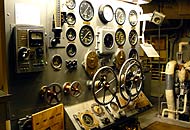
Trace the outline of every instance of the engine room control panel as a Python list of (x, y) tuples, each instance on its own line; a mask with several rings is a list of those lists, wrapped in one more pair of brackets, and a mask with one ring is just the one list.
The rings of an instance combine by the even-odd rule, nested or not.
[(15, 33), (16, 56), (16, 71), (17, 73), (21, 73), (34, 72), (43, 71), (46, 64), (46, 57), (45, 42), (44, 27), (42, 26), (38, 26), (20, 25), (16, 25), (14, 29), (15, 29), (14, 33)]

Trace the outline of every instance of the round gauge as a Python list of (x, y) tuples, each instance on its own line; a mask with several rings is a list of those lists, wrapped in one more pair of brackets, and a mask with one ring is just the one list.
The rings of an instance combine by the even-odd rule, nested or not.
[(79, 13), (82, 19), (86, 21), (89, 21), (93, 18), (94, 14), (94, 10), (92, 4), (88, 1), (84, 1), (86, 0), (82, 1), (79, 7)]
[(111, 49), (114, 45), (113, 36), (109, 33), (107, 33), (104, 38), (104, 44), (106, 48)]
[(76, 22), (76, 18), (74, 14), (72, 13), (68, 13), (66, 17), (66, 20), (69, 25), (74, 25)]
[(138, 53), (136, 49), (132, 48), (129, 53), (129, 58), (139, 59), (138, 58)]
[(76, 4), (75, 0), (66, 0), (66, 4), (67, 8), (72, 9), (74, 9), (76, 5)]
[(76, 32), (73, 28), (69, 28), (66, 33), (66, 36), (69, 41), (74, 41), (76, 37)]
[(98, 13), (100, 20), (104, 23), (106, 23), (111, 22), (114, 16), (114, 13), (112, 7), (109, 5), (101, 5), (98, 11)]
[(76, 55), (77, 49), (75, 45), (73, 44), (69, 44), (66, 49), (67, 55), (70, 57), (74, 57)]
[(137, 44), (138, 40), (138, 35), (136, 31), (137, 30), (131, 30), (129, 34), (129, 38), (127, 39), (129, 39), (129, 43), (133, 46)]
[(89, 46), (93, 43), (94, 39), (94, 33), (93, 29), (89, 26), (88, 25), (84, 25), (81, 29), (79, 33), (79, 37), (81, 42), (84, 46)]
[(53, 56), (52, 59), (51, 63), (52, 67), (56, 70), (60, 70), (62, 65), (62, 59), (60, 55), (57, 54)]
[(87, 55), (86, 59), (86, 63), (89, 68), (91, 69), (95, 69), (98, 65), (98, 56), (95, 51), (90, 51)]
[(116, 21), (119, 25), (123, 25), (125, 21), (126, 17), (125, 11), (121, 8), (117, 8), (115, 12), (115, 17)]
[(126, 36), (125, 31), (121, 28), (120, 28), (116, 31), (115, 35), (115, 39), (118, 46), (120, 46), (124, 45), (124, 44), (126, 40)]
[(118, 111), (119, 109), (118, 105), (114, 102), (110, 102), (110, 106), (114, 111)]
[(104, 110), (103, 109), (99, 104), (95, 103), (91, 105), (92, 110), (97, 116), (101, 116), (104, 115)]
[(129, 22), (131, 26), (136, 26), (137, 22), (138, 22), (138, 18), (137, 13), (135, 10), (131, 10), (129, 13), (128, 20), (129, 18)]
[(89, 126), (93, 126), (94, 122), (94, 121), (93, 117), (89, 114), (84, 114), (82, 117), (82, 119), (85, 125)]

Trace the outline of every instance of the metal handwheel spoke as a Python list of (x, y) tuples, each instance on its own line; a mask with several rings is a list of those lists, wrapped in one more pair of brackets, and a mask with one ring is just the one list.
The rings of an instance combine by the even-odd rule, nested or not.
[(96, 91), (95, 94), (96, 94), (103, 90), (105, 88), (102, 87)]

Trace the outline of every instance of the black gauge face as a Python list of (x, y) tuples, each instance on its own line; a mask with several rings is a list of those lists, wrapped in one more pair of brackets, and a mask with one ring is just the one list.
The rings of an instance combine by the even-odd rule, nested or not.
[(76, 4), (75, 0), (66, 0), (66, 4), (67, 8), (72, 9), (74, 9), (76, 5)]
[(66, 49), (67, 55), (70, 57), (74, 57), (76, 55), (77, 49), (75, 45), (73, 44), (69, 44)]
[(69, 28), (66, 33), (66, 36), (69, 41), (74, 41), (76, 37), (76, 32), (73, 28)]
[(79, 33), (79, 37), (81, 42), (84, 46), (90, 46), (93, 42), (94, 38), (94, 34), (93, 29), (89, 26), (88, 25), (84, 25), (81, 29)]
[(109, 5), (101, 5), (98, 12), (100, 20), (104, 23), (106, 23), (111, 22), (114, 16), (114, 13), (112, 7)]
[(129, 39), (129, 43), (133, 46), (137, 44), (138, 40), (138, 35), (136, 31), (135, 30), (131, 30), (129, 34), (129, 38), (127, 39)]
[(92, 116), (88, 114), (84, 114), (82, 117), (83, 122), (84, 120), (85, 125), (92, 126), (93, 126), (94, 122), (93, 117)]
[(93, 17), (94, 15), (94, 11), (93, 7), (91, 3), (87, 1), (82, 1), (79, 7), (79, 13), (82, 19), (86, 21), (90, 21)]
[(115, 35), (115, 39), (118, 46), (120, 46), (124, 45), (125, 41), (126, 41), (126, 37), (125, 32), (122, 28), (120, 28), (116, 31)]
[(117, 8), (115, 12), (115, 17), (116, 21), (119, 25), (123, 25), (125, 21), (126, 17), (125, 11), (121, 8)]
[(76, 22), (76, 18), (74, 14), (72, 13), (68, 13), (66, 19), (67, 23), (70, 25), (74, 25)]
[(61, 69), (62, 63), (62, 59), (60, 55), (54, 55), (52, 58), (51, 64), (54, 69), (59, 70)]
[(104, 40), (104, 44), (106, 48), (111, 49), (112, 48), (114, 44), (113, 37), (110, 33), (109, 33), (105, 35)]
[(137, 25), (138, 19), (137, 12), (135, 10), (131, 10), (129, 13), (129, 17), (127, 18), (129, 18), (129, 22), (131, 26), (136, 26)]
[(139, 59), (138, 58), (138, 53), (136, 49), (131, 49), (129, 53), (129, 58)]

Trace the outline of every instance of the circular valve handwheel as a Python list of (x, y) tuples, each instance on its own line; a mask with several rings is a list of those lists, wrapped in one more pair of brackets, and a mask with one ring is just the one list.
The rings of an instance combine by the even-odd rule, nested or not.
[(139, 61), (133, 58), (129, 58), (131, 59), (126, 60), (122, 66), (119, 75), (119, 83), (121, 96), (126, 100), (133, 100), (138, 96), (140, 92), (142, 87), (142, 83), (143, 77), (142, 69), (141, 65)]
[(50, 85), (46, 86), (43, 88), (41, 89), (44, 89), (44, 99), (47, 103), (48, 104), (52, 106), (55, 105), (59, 104), (62, 100), (63, 94), (61, 85), (57, 83), (51, 83)]
[(96, 102), (101, 105), (105, 105), (109, 103), (113, 100), (116, 95), (117, 91), (118, 83), (117, 77), (114, 71), (111, 67), (107, 66), (103, 66), (105, 67), (102, 67), (97, 71), (93, 77), (92, 85), (93, 95)]

